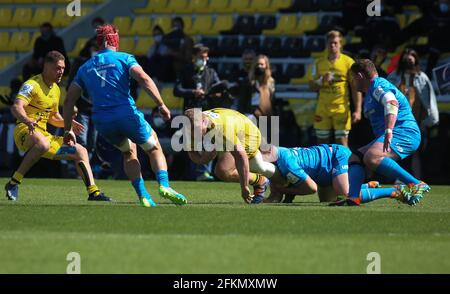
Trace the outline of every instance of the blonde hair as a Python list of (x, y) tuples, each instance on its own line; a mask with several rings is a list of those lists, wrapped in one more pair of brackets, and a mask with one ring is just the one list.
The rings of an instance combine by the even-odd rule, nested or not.
[[(249, 80), (253, 82), (258, 81), (260, 86), (267, 86), (270, 88), (274, 84), (274, 80), (272, 77), (272, 73), (269, 58), (265, 55), (262, 54), (255, 57), (250, 71), (249, 72)], [(264, 60), (266, 64), (265, 72), (263, 76), (259, 79), (256, 78), (255, 74), (255, 70), (257, 66), (257, 64), (260, 59)]]
[(334, 38), (339, 38), (342, 43), (343, 36), (340, 31), (335, 30), (332, 30), (328, 32), (326, 36), (327, 41)]

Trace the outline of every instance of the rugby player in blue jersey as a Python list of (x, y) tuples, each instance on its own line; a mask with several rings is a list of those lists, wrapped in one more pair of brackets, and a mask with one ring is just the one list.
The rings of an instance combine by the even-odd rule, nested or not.
[[(329, 145), (324, 144), (305, 148), (295, 148), (273, 147), (271, 151), (263, 154), (264, 159), (275, 164), (277, 168), (275, 174), (271, 179), (271, 195), (263, 201), (267, 203), (280, 202), (285, 193), (287, 198), (289, 196), (313, 194), (317, 192), (321, 202), (330, 202), (335, 201), (339, 195), (343, 196), (348, 194), (349, 190), (348, 169), (348, 160), (352, 153), (347, 147), (335, 144)], [(366, 203), (376, 199), (389, 197), (400, 200), (404, 197), (403, 193), (400, 187), (388, 188), (379, 188), (378, 182), (370, 182), (361, 186), (361, 192), (359, 197), (361, 203)]]
[(159, 185), (159, 192), (161, 196), (170, 200), (174, 203), (180, 205), (187, 203), (186, 198), (171, 188), (169, 183), (166, 160), (156, 134), (136, 106), (134, 100), (130, 94), (130, 81), (133, 77), (145, 91), (152, 97), (159, 108), (161, 114), (165, 120), (170, 120), (170, 111), (166, 106), (154, 82), (143, 70), (136, 60), (134, 56), (123, 52), (118, 52), (119, 46), (119, 37), (118, 30), (110, 24), (97, 27), (97, 42), (100, 48), (99, 52), (80, 67), (75, 78), (68, 91), (64, 106), (65, 133), (64, 138), (68, 145), (76, 143), (75, 135), (72, 131), (72, 123), (71, 119), (74, 105), (84, 90), (92, 98), (93, 110), (93, 120), (96, 128), (101, 135), (122, 152), (124, 160), (124, 169), (134, 188), (142, 205), (146, 207), (151, 207), (156, 205), (144, 185), (141, 173), (141, 166), (137, 157), (136, 145), (138, 145), (146, 152), (149, 157), (152, 169), (156, 175)]
[(400, 166), (397, 162), (413, 154), (420, 145), (421, 137), (420, 130), (414, 117), (407, 98), (392, 84), (384, 78), (379, 77), (374, 63), (366, 58), (355, 62), (351, 68), (352, 79), (358, 91), (366, 93), (363, 105), (363, 113), (369, 120), (376, 139), (352, 154), (349, 160), (349, 193), (347, 199), (338, 203), (344, 205), (360, 205), (359, 197), (362, 184), (366, 178), (365, 168), (387, 177), (393, 180), (398, 179), (406, 185), (401, 188), (405, 196), (403, 201), (411, 205), (416, 205), (430, 189), (428, 185), (414, 177)]

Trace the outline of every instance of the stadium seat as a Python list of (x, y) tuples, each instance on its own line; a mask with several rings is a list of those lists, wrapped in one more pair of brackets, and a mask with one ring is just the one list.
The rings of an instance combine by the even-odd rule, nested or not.
[[(134, 18), (133, 22), (130, 29), (130, 35), (135, 35), (148, 36), (152, 35), (153, 25), (152, 27), (152, 22), (150, 16), (144, 15), (140, 16), (138, 16)], [(163, 32), (166, 33), (168, 32)]]
[(22, 32), (16, 32), (12, 33), (10, 41), (8, 47), (9, 51), (16, 52), (14, 51), (23, 52), (27, 51), (27, 45), (29, 44), (30, 40), (30, 36), (29, 32), (24, 32), (20, 31)]
[(90, 38), (78, 38), (75, 45), (71, 51), (69, 52), (67, 52), (67, 56), (70, 58), (78, 57), (81, 50), (82, 50), (89, 39)]
[(292, 63), (288, 64), (286, 69), (285, 74), (289, 79), (295, 78), (299, 78), (304, 76), (305, 75), (305, 71), (304, 64), (300, 63)]
[(398, 14), (395, 16), (400, 27), (400, 29), (403, 29), (406, 25), (407, 19), (407, 15), (403, 14)]
[(67, 15), (66, 8), (64, 7), (60, 7), (56, 9), (52, 20), (51, 21), (52, 25), (55, 27), (64, 27), (69, 25), (74, 19), (74, 17), (71, 17)]
[(323, 37), (310, 37), (306, 40), (304, 48), (306, 52), (322, 52), (324, 51), (326, 46), (325, 43), (325, 38)]
[(191, 15), (190, 14), (188, 15), (182, 15), (181, 17), (184, 23), (184, 31), (191, 31), (193, 23)]
[(187, 10), (187, 11), (195, 13), (206, 13), (210, 12), (209, 1), (210, 0), (190, 0), (189, 3)]
[(271, 66), (272, 76), (275, 80), (276, 84), (285, 84), (289, 82), (289, 80), (284, 74), (284, 67), (283, 63), (271, 63)]
[(32, 17), (32, 9), (30, 8), (23, 7), (19, 8), (16, 8), (13, 15), (10, 25), (12, 27), (30, 27), (30, 25)]
[(229, 6), (230, 0), (210, 0), (209, 9), (210, 9), (210, 13), (222, 13), (229, 12), (228, 8)]
[(255, 17), (252, 15), (239, 15), (237, 18), (235, 23), (230, 31), (226, 31), (222, 33), (237, 35), (239, 34), (250, 35), (256, 35), (260, 33), (259, 31), (258, 33), (255, 23)]
[(13, 10), (10, 8), (3, 8), (1, 9), (0, 10), (0, 27), (5, 27), (9, 26), (10, 23), (13, 15)]
[(343, 1), (341, 0), (318, 0), (318, 5), (320, 9), (320, 10), (327, 11), (341, 11), (343, 3)]
[(113, 23), (118, 29), (121, 36), (130, 36), (131, 34), (131, 21), (130, 17), (122, 16), (118, 16), (114, 18)]
[(216, 19), (211, 30), (211, 35), (216, 35), (223, 31), (226, 31), (232, 29), (234, 20), (233, 15), (218, 15), (216, 18)]
[(277, 11), (277, 10), (278, 9), (270, 4), (274, 1), (270, 0), (251, 0), (248, 6), (241, 9), (242, 12), (251, 13), (273, 13)]
[(280, 37), (265, 37), (262, 43), (261, 48), (261, 53), (262, 53), (271, 57), (280, 57), (284, 56), (283, 51), (281, 46), (282, 42)]
[(182, 13), (189, 12), (185, 10), (188, 8), (188, 0), (170, 0), (165, 8), (160, 11), (156, 11), (156, 12), (169, 13)]
[(5, 68), (9, 66), (11, 64), (15, 62), (15, 56), (13, 55), (3, 55), (5, 56), (0, 56), (0, 70)]
[(293, 0), (276, 0), (271, 2), (271, 6), (276, 10), (285, 9), (291, 6)]
[(0, 31), (0, 52), (5, 52), (9, 51), (9, 44), (10, 36), (9, 32)]
[(309, 63), (305, 72), (304, 75), (296, 78), (292, 78), (290, 81), (291, 84), (308, 84), (311, 79), (313, 78), (312, 75), (312, 71), (313, 63)]
[(173, 87), (166, 87), (161, 90), (161, 96), (162, 96), (167, 107), (172, 110), (175, 109), (182, 109), (183, 107), (183, 103), (184, 99), (177, 97), (176, 98), (173, 94)]
[(314, 12), (319, 11), (320, 7), (319, 6), (319, 0), (294, 0), (294, 7), (295, 5), (298, 10), (298, 11), (305, 12)]
[(250, 0), (230, 0), (230, 3), (226, 11), (227, 12), (243, 13), (244, 11), (245, 13), (248, 8), (250, 3)]
[(303, 14), (300, 18), (300, 19), (297, 26), (294, 30), (290, 32), (290, 34), (299, 35), (303, 35), (305, 32), (310, 31), (317, 29), (318, 25), (318, 18), (317, 14)]
[(263, 30), (271, 30), (275, 28), (276, 26), (276, 19), (274, 15), (270, 15), (266, 14), (267, 15), (260, 15), (257, 20), (256, 23), (256, 29), (258, 32), (259, 35)]
[(53, 9), (49, 7), (40, 7), (36, 9), (33, 16), (31, 20), (30, 26), (33, 27), (39, 27), (42, 23), (47, 22), (53, 18)]
[(241, 45), (241, 50), (251, 49), (255, 51), (255, 52), (259, 52), (260, 48), (260, 37), (258, 36), (249, 36), (244, 38), (243, 39)]
[(140, 8), (133, 10), (137, 13), (160, 13), (167, 9), (167, 5), (169, 0), (150, 0), (149, 2), (148, 0), (147, 6), (143, 8)]
[(136, 55), (146, 55), (151, 47), (154, 43), (154, 39), (151, 37), (142, 37), (138, 39), (134, 53)]
[(239, 68), (239, 64), (235, 63), (227, 62), (228, 63), (223, 63), (220, 69), (219, 76), (222, 79), (226, 79), (228, 80), (233, 79), (237, 76), (234, 75), (238, 72)]
[(155, 17), (153, 21), (153, 26), (159, 25), (167, 35), (171, 30), (171, 16), (163, 15), (159, 15)]
[(236, 57), (241, 55), (242, 53), (241, 49), (239, 45), (240, 44), (239, 37), (235, 36), (225, 36), (221, 41), (220, 45), (221, 55), (224, 55), (232, 57)]
[(265, 30), (263, 34), (271, 36), (275, 35), (275, 36), (287, 34), (293, 34), (294, 31), (297, 26), (297, 16), (294, 14), (290, 14), (286, 15), (281, 15), (279, 19), (278, 20), (276, 27), (272, 30)]
[[(304, 32), (307, 34), (323, 35), (325, 34), (331, 30), (336, 29), (336, 27), (339, 23), (341, 21), (341, 17), (336, 15), (323, 15), (321, 19), (319, 24), (316, 29), (312, 29), (312, 30), (309, 29)], [(316, 24), (314, 20), (311, 20), (309, 25), (311, 26), (309, 27), (314, 27)]]
[(294, 57), (302, 57), (309, 56), (309, 53), (304, 52), (303, 40), (302, 38), (294, 37), (289, 37), (284, 40), (282, 47), (283, 54), (287, 56)]
[(187, 34), (196, 35), (196, 34), (205, 35), (211, 35), (213, 23), (212, 16), (210, 15), (197, 15), (194, 21), (190, 31), (186, 30), (185, 30)]
[(215, 37), (202, 37), (199, 42), (208, 47), (209, 49), (209, 56), (212, 57), (218, 56), (220, 52), (219, 51), (219, 39)]
[(37, 38), (41, 36), (41, 35), (40, 31), (35, 31), (32, 35), (29, 42), (28, 43), (27, 47), (26, 45), (24, 51), (28, 51), (29, 52), (33, 50), (34, 46), (35, 43)]
[(415, 14), (410, 14), (407, 20), (406, 26), (407, 26), (416, 20), (422, 17), (422, 14), (418, 13), (413, 13)]
[(126, 37), (120, 39), (120, 44), (119, 51), (128, 53), (133, 54), (134, 54), (135, 46), (135, 41), (133, 37)]

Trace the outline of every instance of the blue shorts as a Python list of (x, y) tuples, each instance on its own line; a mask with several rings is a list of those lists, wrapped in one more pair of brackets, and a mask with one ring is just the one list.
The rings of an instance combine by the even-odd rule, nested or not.
[(150, 138), (152, 131), (150, 124), (146, 121), (143, 114), (137, 110), (130, 110), (126, 109), (121, 115), (113, 118), (109, 117), (107, 119), (97, 118), (94, 119), (94, 124), (99, 133), (110, 143), (116, 146), (120, 145), (126, 138), (139, 145), (146, 143)]
[[(411, 155), (419, 148), (421, 140), (421, 135), (420, 131), (416, 128), (402, 127), (397, 127), (393, 129), (393, 138), (390, 147), (401, 159), (403, 159)], [(370, 143), (370, 145), (376, 142), (384, 142), (384, 134)]]
[(350, 149), (344, 146), (335, 144), (332, 144), (333, 153), (332, 156), (332, 176), (333, 178), (339, 175), (346, 173), (348, 173), (348, 161), (352, 153)]

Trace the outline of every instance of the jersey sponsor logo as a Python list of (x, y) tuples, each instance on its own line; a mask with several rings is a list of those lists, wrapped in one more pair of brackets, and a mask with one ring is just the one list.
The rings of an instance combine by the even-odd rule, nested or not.
[(400, 146), (398, 142), (397, 144), (396, 142), (395, 147), (399, 152), (403, 152), (404, 151), (403, 147)]
[(374, 92), (373, 95), (375, 98), (375, 99), (379, 101), (384, 93), (385, 93), (382, 87), (377, 87)]
[(219, 118), (219, 114), (208, 111), (204, 111), (203, 113), (208, 116), (214, 119), (215, 119)]
[(342, 165), (341, 168), (343, 170), (348, 170), (348, 165)]
[(30, 98), (30, 96), (34, 88), (32, 85), (28, 84), (24, 84), (20, 90), (18, 94), (24, 96), (28, 98)]
[(293, 174), (289, 172), (286, 176), (287, 179), (289, 183), (294, 184), (298, 182), (299, 180), (299, 178)]

